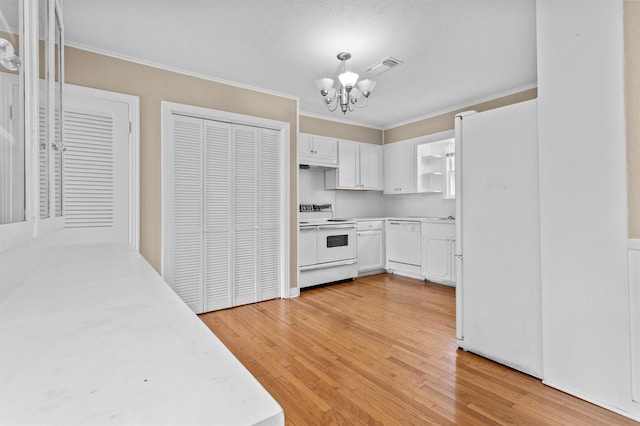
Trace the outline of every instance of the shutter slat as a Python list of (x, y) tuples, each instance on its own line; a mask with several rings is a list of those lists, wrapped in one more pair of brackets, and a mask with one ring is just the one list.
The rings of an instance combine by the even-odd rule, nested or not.
[(114, 196), (115, 192), (114, 161), (114, 120), (112, 114), (81, 111), (65, 111), (64, 129), (65, 133), (64, 180), (63, 179), (65, 222), (65, 228), (75, 228), (86, 227), (89, 223), (96, 227), (114, 227)]

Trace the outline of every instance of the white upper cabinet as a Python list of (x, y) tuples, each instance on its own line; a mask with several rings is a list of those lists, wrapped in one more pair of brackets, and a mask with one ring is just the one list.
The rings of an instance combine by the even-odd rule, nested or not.
[(381, 190), (383, 189), (383, 161), (382, 146), (370, 144), (359, 144), (360, 175), (360, 184), (362, 189)]
[(365, 143), (352, 142), (339, 140), (338, 145), (338, 170), (329, 170), (325, 172), (325, 185), (326, 189), (382, 190), (382, 146)]
[(298, 133), (298, 160), (299, 164), (303, 164), (315, 166), (337, 167), (338, 161), (338, 141), (334, 139), (307, 134)]
[(384, 146), (384, 194), (395, 194), (416, 193), (416, 155), (414, 142), (399, 142)]

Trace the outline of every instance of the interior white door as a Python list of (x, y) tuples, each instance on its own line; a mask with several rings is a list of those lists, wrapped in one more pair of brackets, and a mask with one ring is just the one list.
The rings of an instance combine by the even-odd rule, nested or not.
[(130, 210), (129, 193), (131, 174), (130, 160), (129, 103), (91, 97), (92, 96), (70, 93), (65, 96), (64, 117), (64, 144), (66, 148), (64, 155), (63, 180), (63, 207), (65, 219), (65, 228), (74, 233), (78, 238), (96, 242), (130, 242), (129, 221)]
[(166, 185), (170, 206), (167, 213), (168, 233), (163, 237), (172, 242), (166, 245), (167, 250), (164, 255), (169, 259), (168, 266), (163, 271), (163, 276), (178, 296), (193, 310), (198, 313), (203, 312), (203, 217), (202, 194), (203, 189), (202, 178), (202, 145), (203, 123), (201, 119), (172, 115), (172, 141), (173, 147), (169, 167), (164, 170), (167, 174)]
[(232, 167), (231, 160), (232, 138), (232, 125), (228, 123), (197, 119), (203, 122), (204, 128), (204, 205), (205, 209), (204, 262), (204, 294), (205, 312), (227, 308), (233, 306), (232, 294), (233, 282), (231, 276), (231, 233), (233, 216), (231, 211), (232, 193)]
[(281, 213), (281, 176), (282, 170), (280, 132), (272, 129), (258, 128), (258, 179), (259, 183), (258, 190), (259, 194), (258, 203), (259, 220), (258, 237), (258, 273), (257, 300), (261, 301), (275, 298), (280, 295), (281, 271), (281, 255), (282, 249), (280, 241), (280, 236), (282, 232)]

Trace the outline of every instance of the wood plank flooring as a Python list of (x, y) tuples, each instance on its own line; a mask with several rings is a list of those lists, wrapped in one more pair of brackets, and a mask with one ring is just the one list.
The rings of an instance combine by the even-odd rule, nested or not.
[(639, 425), (631, 420), (543, 385), (539, 380), (469, 353), (457, 350), (455, 338), (455, 289), (392, 275), (382, 274), (358, 279), (354, 281), (302, 291), (300, 298), (274, 300), (201, 315), (201, 319), (226, 345), (283, 407), (287, 425), (365, 424), (408, 425), (558, 424), (563, 425)]

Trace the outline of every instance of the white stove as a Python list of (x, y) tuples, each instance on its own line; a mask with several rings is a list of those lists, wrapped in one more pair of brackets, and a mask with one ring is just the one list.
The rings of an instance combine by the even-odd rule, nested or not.
[(345, 219), (335, 218), (332, 204), (313, 205), (300, 205), (299, 262), (300, 274), (299, 287), (302, 288), (325, 283), (355, 278), (357, 274), (356, 241), (356, 224), (354, 219)]

